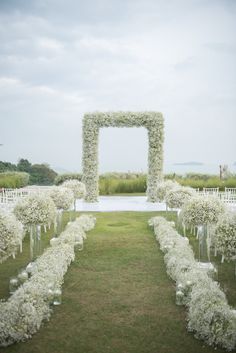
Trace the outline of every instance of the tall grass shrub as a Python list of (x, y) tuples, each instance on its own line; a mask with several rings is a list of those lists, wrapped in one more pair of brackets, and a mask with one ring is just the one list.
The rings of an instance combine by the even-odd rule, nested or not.
[(5, 173), (0, 173), (0, 188), (20, 188), (25, 186), (28, 185), (29, 181), (29, 174), (24, 172), (3, 172)]

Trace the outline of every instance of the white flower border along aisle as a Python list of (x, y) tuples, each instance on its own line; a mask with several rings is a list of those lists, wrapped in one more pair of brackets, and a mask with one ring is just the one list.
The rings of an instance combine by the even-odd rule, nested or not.
[(75, 259), (75, 247), (78, 243), (78, 237), (81, 244), (85, 235), (85, 230), (91, 230), (95, 225), (96, 220), (93, 216), (83, 215), (74, 222), (67, 225), (66, 229), (55, 241), (52, 241), (51, 245), (35, 262), (33, 267), (32, 276), (5, 302), (0, 302), (0, 346), (4, 347), (14, 343), (27, 340), (35, 333), (39, 330), (43, 320), (49, 320), (52, 310), (52, 288), (60, 288), (63, 282), (63, 278), (70, 264)]
[(85, 114), (83, 121), (83, 182), (85, 183), (87, 192), (85, 200), (88, 202), (97, 202), (99, 192), (98, 185), (99, 178), (98, 173), (98, 152), (99, 130), (100, 128), (111, 127), (145, 127), (148, 131), (149, 148), (148, 157), (148, 166), (147, 193), (148, 201), (152, 202), (156, 202), (157, 200), (156, 190), (159, 183), (163, 178), (163, 151), (164, 129), (164, 121), (161, 113), (155, 112), (108, 112), (104, 113), (100, 112), (94, 112), (96, 113)]
[(168, 222), (162, 217), (155, 217), (149, 220), (149, 225), (154, 227), (154, 233), (160, 244), (161, 250), (165, 253), (164, 260), (166, 264), (168, 274), (176, 283), (176, 299), (178, 304), (188, 306), (188, 313), (187, 317), (188, 323), (188, 331), (193, 332), (196, 338), (203, 340), (210, 346), (218, 345), (229, 351), (233, 350), (236, 346), (236, 311), (229, 306), (225, 295), (221, 290), (218, 283), (212, 280), (205, 271), (199, 269), (191, 247), (187, 238), (180, 235), (173, 227), (172, 222)]

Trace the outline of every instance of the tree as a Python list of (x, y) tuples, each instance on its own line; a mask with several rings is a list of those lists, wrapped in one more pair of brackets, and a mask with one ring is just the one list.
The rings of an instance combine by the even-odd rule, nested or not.
[(6, 162), (0, 161), (0, 172), (5, 172), (16, 171), (17, 169), (16, 165), (9, 162)]
[(52, 185), (54, 182), (54, 180), (57, 175), (57, 173), (53, 170), (46, 164), (35, 164), (31, 166), (30, 175), (30, 184), (43, 185)]
[(21, 158), (18, 162), (17, 167), (17, 169), (18, 171), (30, 173), (31, 169), (31, 163), (26, 159)]

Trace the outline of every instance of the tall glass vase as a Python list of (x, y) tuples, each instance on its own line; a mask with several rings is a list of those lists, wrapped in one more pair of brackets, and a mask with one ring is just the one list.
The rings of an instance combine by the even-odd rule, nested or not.
[(210, 240), (208, 236), (208, 232), (207, 225), (205, 224), (201, 225), (200, 224), (197, 228), (197, 236), (199, 244), (199, 248), (198, 257), (199, 262), (201, 262), (205, 263), (210, 262)]
[(55, 229), (55, 237), (58, 237), (62, 230), (62, 215), (63, 211), (62, 209), (58, 209), (57, 212), (56, 218)]
[(197, 227), (197, 236), (199, 244), (199, 246), (198, 265), (201, 270), (206, 271), (209, 276), (215, 280), (219, 279), (218, 278), (218, 269), (216, 265), (211, 262), (210, 254), (211, 244), (211, 235), (209, 230), (208, 225), (204, 224)]
[(30, 226), (30, 257), (32, 261), (36, 259), (37, 257), (41, 255), (42, 251), (41, 238), (41, 227), (42, 226), (33, 224), (33, 225)]
[(77, 219), (76, 218), (76, 197), (74, 200), (74, 216), (73, 220)]
[(76, 217), (76, 199), (74, 199), (73, 203), (73, 207), (70, 211), (70, 221), (74, 221)]

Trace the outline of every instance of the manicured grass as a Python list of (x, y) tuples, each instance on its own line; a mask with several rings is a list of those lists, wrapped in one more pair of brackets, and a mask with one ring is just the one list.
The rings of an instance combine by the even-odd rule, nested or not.
[[(35, 353), (109, 353), (197, 353), (201, 352), (212, 353), (216, 351), (212, 348), (207, 347), (186, 331), (186, 312), (184, 308), (175, 305), (175, 286), (173, 281), (168, 278), (163, 260), (163, 256), (155, 239), (152, 230), (147, 224), (148, 220), (158, 212), (110, 212), (108, 213), (95, 213), (97, 220), (96, 228), (89, 233), (83, 251), (77, 253), (76, 259), (65, 276), (65, 282), (63, 288), (63, 303), (60, 307), (56, 307), (51, 318), (30, 341), (24, 343), (16, 344), (4, 349), (0, 349), (0, 352)], [(170, 219), (175, 220), (175, 214), (170, 212), (159, 212), (158, 215), (166, 215)], [(15, 260), (8, 260), (8, 267), (15, 267)]]

